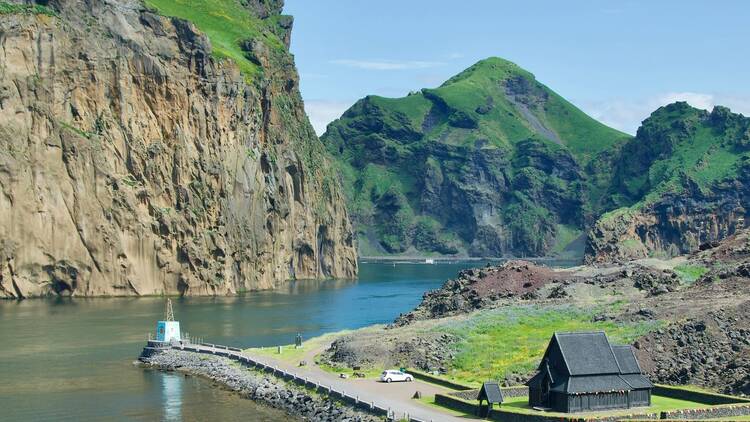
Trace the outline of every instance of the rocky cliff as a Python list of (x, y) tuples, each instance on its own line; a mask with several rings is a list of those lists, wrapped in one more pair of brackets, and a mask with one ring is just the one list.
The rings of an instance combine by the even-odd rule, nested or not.
[(359, 101), (328, 127), (322, 139), (335, 159), (341, 173), (359, 239), (360, 253), (366, 255), (397, 253), (430, 254), (459, 254), (473, 256), (535, 256), (561, 252), (582, 234), (585, 222), (593, 218), (591, 203), (598, 203), (609, 166), (599, 156), (609, 148), (627, 140), (628, 136), (596, 122), (535, 79), (534, 75), (507, 61), (497, 58), (490, 58), (479, 62), (435, 89), (424, 89), (403, 98), (367, 97)]
[[(298, 77), (288, 47), (291, 18), (280, 15), (282, 2), (260, 0), (197, 2), (189, 7), (167, 0), (143, 3), (133, 0), (52, 0), (39, 7), (2, 3), (0, 18), (0, 297), (18, 298), (53, 294), (85, 296), (170, 294), (217, 295), (273, 287), (289, 279), (356, 276), (357, 266), (352, 234), (342, 195), (328, 166), (323, 149), (306, 118), (298, 89)], [(240, 43), (222, 38), (221, 30), (248, 31)], [(174, 16), (195, 13), (194, 23)]]
[(635, 138), (626, 143), (616, 154), (614, 174), (606, 199), (606, 207), (614, 210), (602, 216), (594, 225), (588, 236), (587, 255), (590, 261), (607, 261), (652, 256), (672, 256), (696, 251), (700, 245), (722, 239), (745, 227), (750, 199), (750, 119), (719, 106), (710, 112), (694, 108), (685, 103), (676, 103), (660, 108), (644, 121)]

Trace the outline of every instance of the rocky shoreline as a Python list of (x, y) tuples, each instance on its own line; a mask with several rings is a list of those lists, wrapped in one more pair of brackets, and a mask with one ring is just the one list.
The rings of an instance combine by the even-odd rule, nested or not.
[(328, 422), (338, 421), (345, 422), (367, 422), (382, 421), (378, 417), (353, 409), (327, 397), (321, 396), (303, 388), (291, 385), (273, 377), (244, 368), (226, 358), (209, 355), (203, 355), (175, 350), (168, 350), (142, 359), (142, 364), (148, 367), (166, 371), (178, 371), (206, 378), (244, 397), (284, 411), (305, 421)]

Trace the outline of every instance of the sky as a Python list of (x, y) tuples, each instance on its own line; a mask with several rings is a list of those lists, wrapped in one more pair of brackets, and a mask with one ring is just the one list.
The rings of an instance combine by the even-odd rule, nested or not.
[(496, 56), (512, 61), (534, 74), (537, 79), (595, 118), (615, 128), (634, 134), (641, 121), (659, 106), (678, 100), (685, 100), (697, 107), (709, 109), (718, 103), (750, 116), (750, 0), (645, 0), (641, 1), (569, 0), (565, 1), (443, 0), (286, 0), (284, 12), (294, 16), (291, 50), (295, 57), (301, 80), (301, 90), (308, 115), (318, 134), (358, 99), (370, 94), (399, 98), (410, 91), (436, 86), (481, 59)]

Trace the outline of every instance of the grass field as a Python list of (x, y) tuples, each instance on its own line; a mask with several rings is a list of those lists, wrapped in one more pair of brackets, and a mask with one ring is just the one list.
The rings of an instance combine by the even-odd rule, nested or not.
[(595, 306), (587, 309), (563, 305), (547, 306), (513, 306), (481, 312), (465, 320), (435, 327), (435, 330), (452, 333), (461, 339), (456, 348), (456, 354), (446, 378), (476, 386), (487, 379), (504, 379), (506, 374), (515, 373), (524, 374), (534, 370), (554, 331), (574, 331), (605, 330), (613, 343), (629, 344), (636, 338), (659, 327), (659, 322), (621, 323), (610, 321), (593, 322), (593, 316), (607, 308)]
[(249, 354), (260, 356), (267, 356), (279, 361), (295, 364), (304, 359), (311, 354), (315, 355), (320, 351), (334, 339), (339, 336), (349, 333), (351, 331), (340, 331), (342, 332), (331, 333), (309, 339), (303, 342), (301, 347), (297, 348), (293, 345), (282, 345), (280, 354), (278, 346), (255, 348), (250, 348), (243, 350)]
[(680, 277), (681, 281), (685, 284), (691, 284), (696, 281), (707, 272), (710, 270), (704, 266), (696, 265), (690, 265), (686, 264), (684, 265), (679, 265), (674, 268), (674, 270)]
[(453, 410), (439, 405), (435, 403), (435, 399), (434, 395), (425, 395), (418, 399), (421, 403), (428, 406), (439, 410), (439, 411), (447, 413), (454, 416), (462, 417), (468, 420), (482, 420), (482, 418), (477, 417), (473, 415), (468, 415), (464, 413)]

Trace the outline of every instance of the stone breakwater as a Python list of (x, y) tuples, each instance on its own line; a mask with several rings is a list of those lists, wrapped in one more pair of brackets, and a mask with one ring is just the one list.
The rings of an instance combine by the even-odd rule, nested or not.
[(161, 370), (172, 371), (180, 371), (206, 378), (224, 386), (246, 398), (267, 404), (309, 421), (331, 422), (335, 421), (354, 422), (382, 421), (378, 417), (352, 409), (332, 399), (318, 395), (300, 387), (293, 386), (275, 378), (249, 370), (240, 366), (226, 358), (208, 355), (203, 355), (175, 350), (168, 350), (140, 360), (146, 365)]

